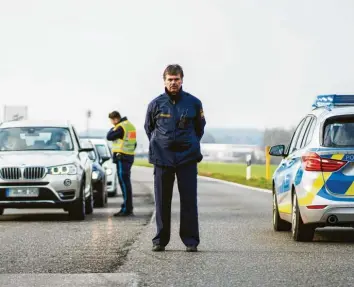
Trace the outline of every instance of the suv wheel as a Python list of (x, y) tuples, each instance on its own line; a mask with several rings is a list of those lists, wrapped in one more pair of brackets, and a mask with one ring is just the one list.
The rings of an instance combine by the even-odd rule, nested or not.
[(4, 208), (0, 208), (0, 215), (3, 215), (4, 213)]
[(87, 214), (91, 214), (93, 213), (94, 205), (93, 190), (91, 186), (90, 190), (90, 194), (88, 198), (86, 199), (85, 206), (85, 213)]
[(301, 217), (299, 207), (298, 205), (296, 193), (294, 192), (293, 198), (292, 219), (292, 236), (295, 241), (302, 241), (306, 242), (308, 241), (312, 241), (315, 232), (315, 228), (313, 226), (304, 224)]
[(291, 228), (291, 224), (288, 222), (281, 219), (279, 213), (278, 209), (276, 195), (274, 191), (273, 196), (273, 229), (276, 231), (289, 231)]
[(84, 194), (84, 184), (83, 182), (80, 191), (80, 195), (76, 202), (69, 207), (69, 217), (73, 219), (74, 220), (84, 220), (86, 216), (86, 202)]
[(97, 207), (105, 207), (105, 206), (107, 202), (107, 191), (106, 191), (104, 183), (102, 183), (102, 185), (98, 188), (97, 193), (97, 201), (95, 201)]

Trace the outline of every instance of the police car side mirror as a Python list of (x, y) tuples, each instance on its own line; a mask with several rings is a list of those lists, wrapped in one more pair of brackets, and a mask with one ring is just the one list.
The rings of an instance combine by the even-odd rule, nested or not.
[(275, 145), (270, 148), (269, 153), (272, 156), (284, 156), (285, 154), (285, 145)]

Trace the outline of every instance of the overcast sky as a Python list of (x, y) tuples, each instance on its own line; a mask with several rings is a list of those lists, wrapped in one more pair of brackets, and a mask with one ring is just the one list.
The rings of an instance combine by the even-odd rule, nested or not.
[(354, 0), (311, 1), (217, 0), (213, 1), (201, 0), (157, 1), (153, 0), (119, 1), (73, 1), (60, 1), (0, 0), (0, 105), (29, 104), (29, 118), (70, 119), (80, 130), (85, 128), (85, 110), (92, 109), (93, 114), (91, 126), (95, 128), (110, 128), (107, 116), (110, 111), (116, 109), (133, 121), (140, 130), (143, 126), (147, 103), (163, 91), (162, 71), (168, 63), (180, 63), (185, 71), (184, 89), (200, 98), (203, 103), (208, 127), (254, 127), (258, 128), (294, 125), (310, 108), (316, 94), (333, 93), (354, 93), (354, 76), (353, 72), (354, 56)]

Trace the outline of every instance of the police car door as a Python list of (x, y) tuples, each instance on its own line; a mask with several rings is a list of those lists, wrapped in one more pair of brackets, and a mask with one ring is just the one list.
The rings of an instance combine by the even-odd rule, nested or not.
[(292, 186), (294, 185), (297, 173), (301, 167), (301, 158), (305, 151), (303, 148), (305, 142), (304, 139), (307, 131), (310, 126), (312, 120), (312, 116), (307, 116), (301, 120), (294, 133), (291, 141), (286, 152), (286, 156), (283, 160), (281, 164), (281, 181), (279, 190), (277, 190), (277, 197), (280, 215), (282, 218), (291, 216), (292, 204)]

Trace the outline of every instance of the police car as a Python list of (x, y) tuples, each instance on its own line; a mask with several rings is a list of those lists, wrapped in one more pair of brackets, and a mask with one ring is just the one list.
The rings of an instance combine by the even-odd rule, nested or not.
[(283, 157), (281, 162), (273, 174), (273, 226), (275, 231), (292, 231), (292, 236), (295, 241), (312, 241), (316, 227), (337, 226), (354, 226), (354, 95), (321, 95), (316, 97), (312, 111), (303, 118), (297, 127), (287, 148), (283, 145), (272, 146), (269, 152), (270, 155)]

